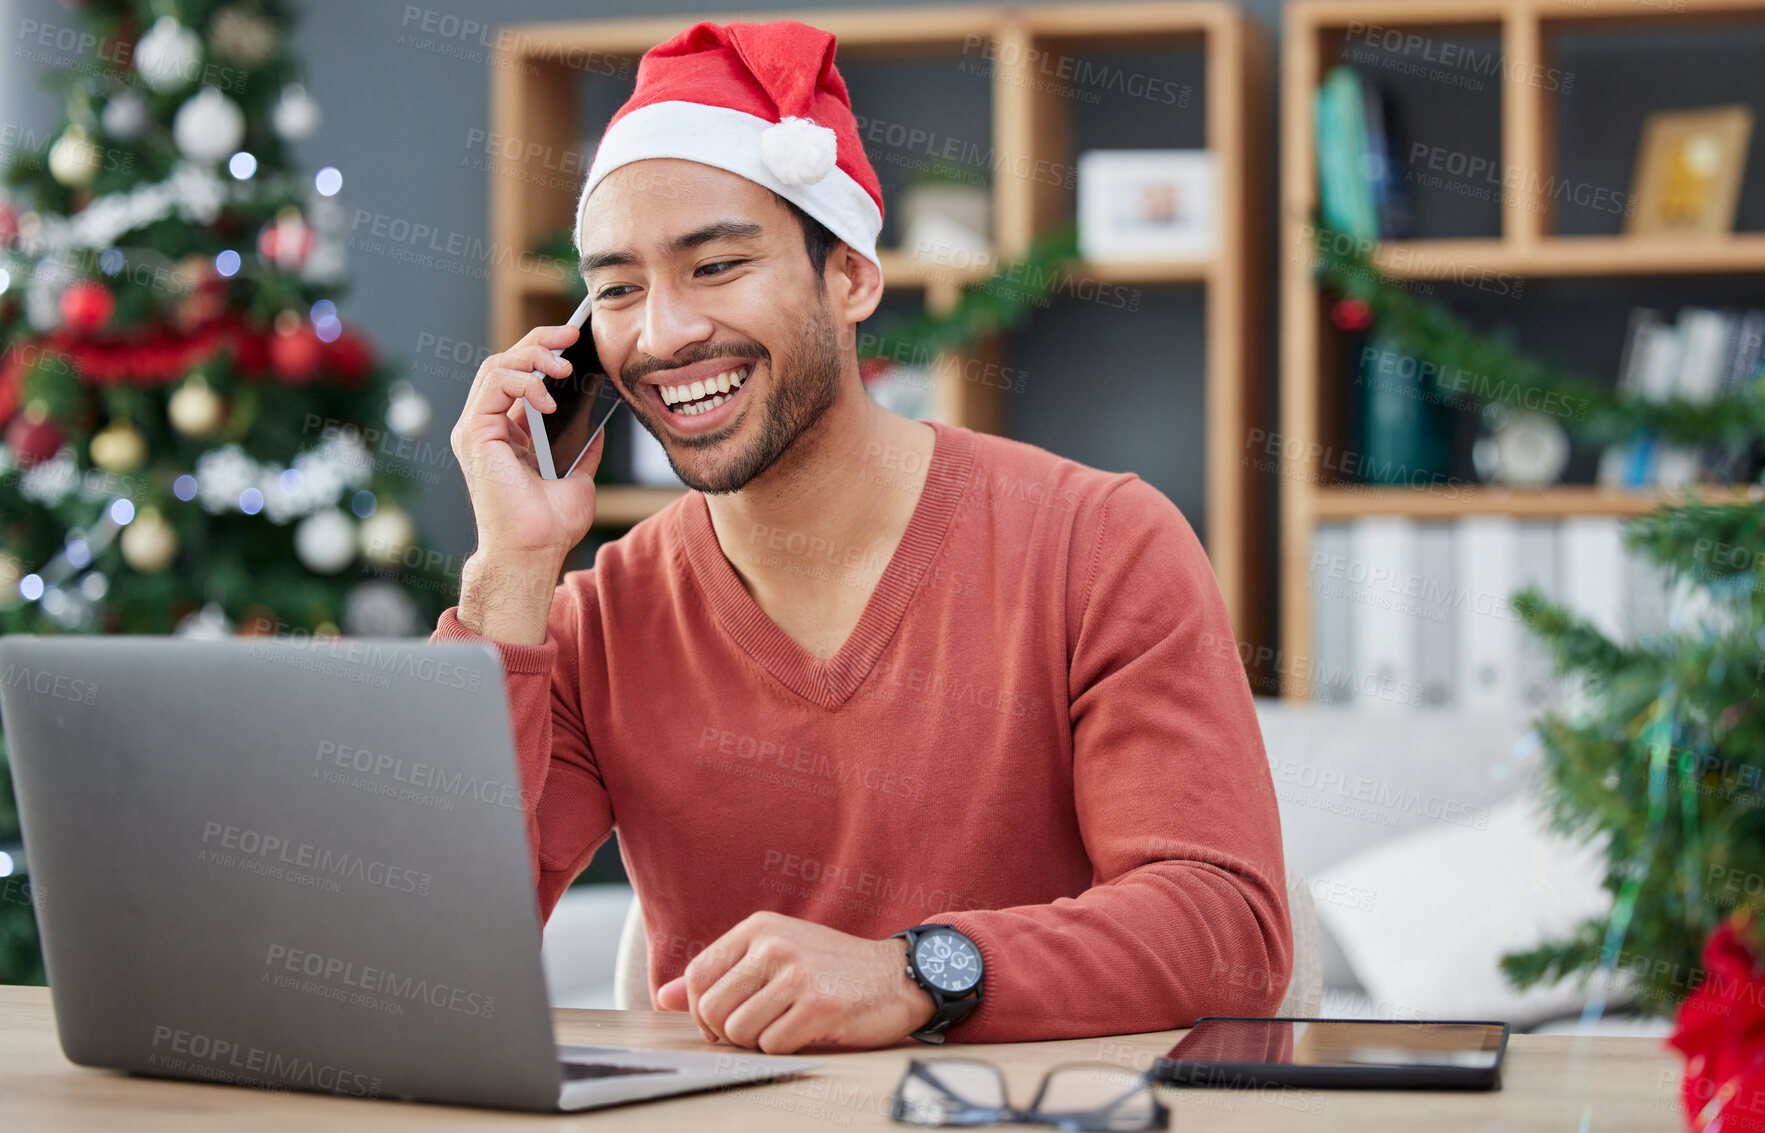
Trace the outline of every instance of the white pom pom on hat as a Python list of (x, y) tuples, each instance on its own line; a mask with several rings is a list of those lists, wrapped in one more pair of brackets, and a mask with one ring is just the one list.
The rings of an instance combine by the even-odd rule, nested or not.
[(802, 117), (785, 116), (777, 123), (765, 128), (760, 137), (761, 157), (766, 167), (783, 183), (794, 185), (812, 184), (818, 182), (832, 170), (837, 160), (837, 136), (833, 130)]

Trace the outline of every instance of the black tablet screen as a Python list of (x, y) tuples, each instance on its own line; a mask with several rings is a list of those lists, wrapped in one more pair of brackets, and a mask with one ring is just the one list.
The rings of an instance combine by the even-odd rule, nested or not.
[(1496, 1068), (1503, 1044), (1501, 1023), (1258, 1019), (1203, 1019), (1164, 1057), (1173, 1061), (1325, 1067), (1455, 1067), (1487, 1070)]

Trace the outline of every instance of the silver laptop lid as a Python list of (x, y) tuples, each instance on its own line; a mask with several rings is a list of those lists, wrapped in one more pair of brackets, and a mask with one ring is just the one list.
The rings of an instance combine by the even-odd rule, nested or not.
[(561, 1085), (539, 955), (539, 920), (499, 656), (485, 645), (373, 639), (197, 641), (154, 637), (13, 637), (0, 638), (0, 716), (9, 745), (29, 866), (41, 894), (39, 920), (61, 1043), (72, 1062), (144, 1073), (364, 1096), (417, 1098), (539, 1110), (556, 1108)]

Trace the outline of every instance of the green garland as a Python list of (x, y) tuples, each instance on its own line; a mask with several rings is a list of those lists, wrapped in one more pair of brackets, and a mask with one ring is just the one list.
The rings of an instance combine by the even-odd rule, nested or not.
[(1724, 392), (1706, 403), (1676, 397), (1661, 401), (1614, 392), (1602, 383), (1562, 373), (1558, 368), (1519, 351), (1509, 333), (1484, 334), (1444, 305), (1413, 293), (1377, 269), (1367, 252), (1367, 243), (1319, 224), (1313, 244), (1318, 279), (1347, 298), (1366, 302), (1378, 332), (1405, 352), (1434, 364), (1429, 378), (1444, 397), (1463, 397), (1463, 391), (1442, 383), (1452, 374), (1471, 374), (1498, 381), (1505, 398), (1532, 405), (1551, 399), (1574, 410), (1561, 416), (1591, 444), (1609, 444), (1628, 440), (1640, 432), (1653, 432), (1669, 443), (1739, 445), (1765, 436), (1765, 371), (1756, 374), (1742, 390)]
[(1023, 259), (997, 261), (989, 275), (962, 285), (956, 303), (943, 312), (926, 312), (885, 322), (878, 333), (866, 340), (863, 353), (869, 357), (887, 356), (905, 346), (921, 357), (964, 352), (989, 335), (1026, 326), (1033, 310), (1044, 306), (1070, 280), (1083, 273), (1079, 263), (1076, 226), (1070, 223), (1048, 231), (1033, 239)]
[[(1080, 275), (1076, 225), (1065, 224), (1034, 239), (1023, 259), (998, 261), (988, 276), (965, 283), (950, 310), (887, 320), (877, 334), (861, 336), (861, 358), (879, 357), (898, 352), (903, 346), (919, 357), (935, 356), (945, 351), (961, 352), (988, 335), (1025, 326), (1033, 309), (1044, 306), (1065, 285)], [(533, 251), (560, 261), (565, 267), (567, 299), (573, 308), (587, 293), (576, 267), (577, 253), (568, 230), (558, 230), (537, 244)]]

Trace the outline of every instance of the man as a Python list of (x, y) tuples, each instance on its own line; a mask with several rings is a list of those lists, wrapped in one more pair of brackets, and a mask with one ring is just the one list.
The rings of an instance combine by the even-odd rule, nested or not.
[(863, 391), (854, 329), (879, 303), (882, 194), (861, 147), (829, 33), (783, 21), (692, 27), (644, 56), (633, 96), (609, 124), (582, 192), (575, 229), (599, 354), (627, 403), (692, 491), (599, 551), (593, 570), (558, 573), (593, 521), (599, 441), (569, 479), (540, 480), (517, 398), (550, 409), (534, 370), (561, 376), (568, 368), (549, 352), (574, 340), (571, 327), (540, 327), (481, 367), (452, 436), (473, 503), (479, 542), (434, 639), (493, 641), (506, 670), (543, 916), (617, 825), (624, 861), (643, 902), (655, 1005), (690, 1012), (707, 1038), (781, 1054), (817, 1044), (872, 1048), (904, 1040), (1008, 1041), (1158, 1030), (1211, 1013), (1272, 1013), (1290, 976), (1291, 942), (1276, 803), (1245, 675), (1208, 656), (1232, 632), (1202, 548), (1174, 504), (1133, 474), (1107, 474), (1019, 442), (893, 415)]

